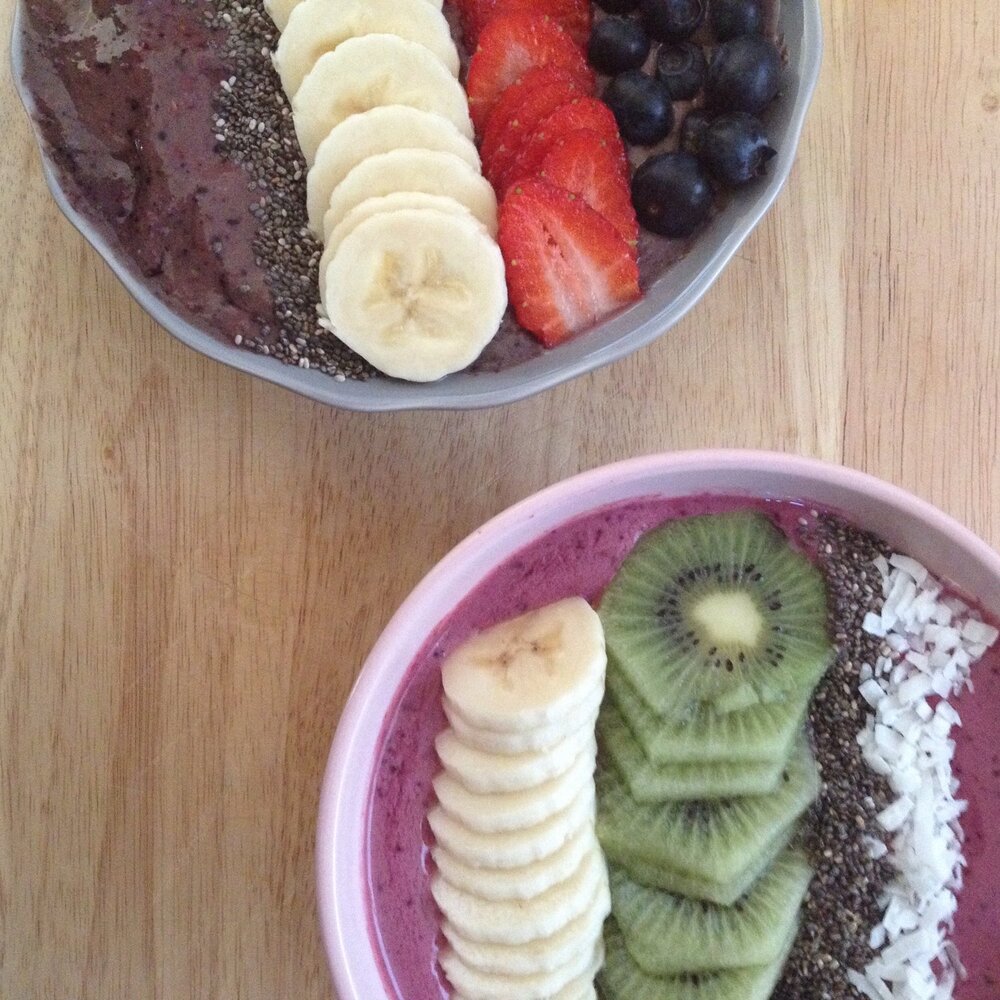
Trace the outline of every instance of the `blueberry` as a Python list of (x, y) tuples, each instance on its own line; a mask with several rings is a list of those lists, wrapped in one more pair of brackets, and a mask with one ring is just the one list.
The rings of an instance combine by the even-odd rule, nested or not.
[(710, 103), (719, 110), (747, 112), (755, 115), (765, 108), (777, 94), (781, 81), (781, 58), (777, 48), (772, 42), (758, 35), (744, 35), (721, 44), (715, 51), (709, 66), (706, 84), (706, 95)]
[(762, 16), (759, 0), (712, 0), (709, 17), (713, 33), (718, 41), (723, 42), (744, 34), (759, 33), (762, 29)]
[(628, 69), (638, 68), (644, 63), (650, 51), (651, 41), (637, 20), (609, 16), (594, 25), (588, 47), (588, 59), (592, 66), (600, 72), (613, 75)]
[(700, 45), (690, 42), (664, 43), (658, 54), (656, 68), (656, 76), (665, 83), (674, 100), (692, 100), (702, 88), (707, 70), (707, 62)]
[(679, 143), (681, 149), (694, 155), (699, 155), (704, 135), (712, 119), (702, 110), (694, 109), (687, 113), (682, 123), (680, 132)]
[(673, 106), (669, 91), (664, 84), (637, 69), (624, 71), (613, 79), (604, 92), (603, 99), (614, 114), (623, 138), (630, 143), (638, 145), (652, 145), (664, 138), (671, 132), (674, 122)]
[(661, 41), (678, 41), (687, 39), (700, 27), (706, 17), (707, 0), (640, 0), (640, 9), (648, 34)]
[(626, 14), (635, 10), (638, 6), (639, 0), (596, 0), (599, 7), (611, 14)]
[(701, 162), (720, 182), (733, 187), (740, 186), (763, 174), (767, 163), (777, 152), (770, 146), (761, 122), (750, 114), (739, 112), (720, 116), (709, 124), (702, 137), (700, 155)]
[(682, 237), (690, 235), (707, 217), (713, 203), (713, 193), (710, 181), (702, 171), (696, 158), (687, 152), (672, 152), (650, 157), (636, 170), (631, 187), (633, 203), (641, 225), (652, 232), (669, 237)]

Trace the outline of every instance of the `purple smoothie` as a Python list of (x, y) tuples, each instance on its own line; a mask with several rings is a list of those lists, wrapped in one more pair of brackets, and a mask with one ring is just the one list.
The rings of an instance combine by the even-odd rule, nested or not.
[[(498, 567), (439, 624), (413, 664), (384, 728), (369, 812), (368, 878), (372, 888), (371, 933), (389, 991), (401, 1000), (437, 1000), (450, 995), (436, 966), (440, 918), (429, 890), (431, 834), (424, 818), (433, 801), (432, 780), (439, 768), (432, 739), (446, 725), (441, 705), (440, 662), (459, 644), (476, 631), (566, 596), (581, 595), (595, 603), (641, 534), (673, 518), (753, 507), (765, 512), (793, 539), (800, 518), (810, 516), (811, 505), (730, 497), (701, 497), (678, 499), (651, 498), (614, 505), (574, 519), (519, 552)], [(1000, 702), (1000, 658), (995, 653), (975, 667), (976, 694), (960, 700), (963, 728), (957, 731), (956, 771), (962, 780), (961, 795), (971, 802), (964, 820), (968, 869), (954, 937), (970, 977), (956, 989), (957, 1000), (995, 1000), (1000, 994), (1000, 951), (996, 949), (997, 893), (1000, 889), (1000, 754), (994, 737), (993, 710)]]
[(24, 5), (20, 39), (26, 87), (35, 105), (33, 117), (61, 186), (75, 209), (94, 226), (117, 259), (186, 319), (224, 339), (255, 334), (262, 323), (274, 321), (274, 306), (261, 269), (256, 266), (252, 247), (257, 225), (249, 210), (258, 193), (249, 189), (243, 168), (218, 156), (211, 127), (215, 91), (233, 70), (220, 59), (217, 35), (207, 28), (200, 8), (184, 3), (155, 0), (34, 0)]

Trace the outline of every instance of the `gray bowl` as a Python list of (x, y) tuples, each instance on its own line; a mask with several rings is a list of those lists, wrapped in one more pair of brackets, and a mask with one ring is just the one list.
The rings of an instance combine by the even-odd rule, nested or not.
[[(469, 370), (430, 384), (413, 384), (380, 377), (364, 381), (338, 381), (320, 372), (294, 367), (239, 347), (206, 324), (193, 323), (162, 288), (145, 276), (135, 260), (123, 251), (99, 205), (81, 199), (40, 122), (46, 114), (50, 122), (54, 111), (39, 100), (39, 60), (27, 58), (26, 6), (19, 0), (14, 20), (12, 63), (15, 82), (38, 135), (45, 178), (60, 209), (102, 256), (137, 302), (161, 325), (186, 344), (209, 357), (323, 403), (358, 411), (484, 408), (519, 400), (622, 358), (661, 335), (697, 303), (770, 206), (788, 178), (821, 63), (822, 31), (818, 0), (783, 0), (778, 27), (789, 56), (782, 96), (768, 112), (768, 132), (778, 152), (765, 179), (737, 193), (694, 242), (686, 257), (648, 277), (643, 298), (580, 336), (552, 350), (516, 362), (500, 371)], [(57, 122), (69, 134), (74, 121)]]

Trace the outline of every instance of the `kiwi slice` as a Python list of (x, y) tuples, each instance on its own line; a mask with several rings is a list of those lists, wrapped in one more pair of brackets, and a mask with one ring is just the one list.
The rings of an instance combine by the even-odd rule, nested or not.
[(745, 895), (788, 846), (796, 834), (797, 824), (793, 823), (779, 831), (765, 846), (762, 852), (733, 879), (727, 882), (721, 882), (667, 868), (632, 858), (626, 862), (618, 861), (618, 865), (638, 884), (665, 890), (677, 895), (729, 906)]
[(779, 959), (788, 939), (796, 927), (800, 908), (813, 873), (802, 855), (787, 849), (750, 889), (731, 906), (722, 906), (682, 897), (635, 883), (623, 870), (612, 866), (610, 876), (613, 912), (631, 956), (645, 973), (663, 976), (770, 964)]
[(601, 711), (597, 727), (600, 746), (621, 773), (634, 799), (638, 802), (661, 802), (671, 800), (701, 800), (769, 794), (775, 791), (788, 758), (764, 762), (746, 762), (726, 761), (655, 764), (647, 757), (618, 710), (612, 704), (605, 704)]
[(785, 943), (778, 959), (765, 965), (726, 970), (682, 974), (675, 976), (655, 976), (644, 972), (629, 953), (622, 933), (613, 918), (605, 924), (604, 936), (606, 952), (605, 962), (597, 980), (600, 996), (605, 1000), (768, 1000), (778, 982), (794, 938), (792, 934)]
[(639, 881), (650, 884), (638, 873), (640, 865), (667, 874), (674, 872), (720, 886), (723, 901), (734, 901), (744, 890), (726, 892), (724, 888), (739, 883), (750, 869), (762, 870), (761, 860), (781, 832), (788, 829), (817, 796), (819, 789), (819, 771), (806, 740), (798, 742), (775, 792), (769, 795), (704, 801), (637, 803), (613, 767), (601, 767), (597, 775), (597, 833), (608, 858), (628, 870)]
[(641, 538), (605, 592), (599, 610), (605, 629), (608, 647), (643, 700), (663, 718), (688, 719), (706, 702), (720, 711), (733, 711), (760, 702), (771, 702), (813, 686), (831, 661), (833, 651), (827, 632), (827, 596), (823, 577), (807, 558), (792, 549), (782, 533), (764, 515), (752, 511), (700, 516), (673, 520)]
[(782, 700), (753, 706), (736, 711), (721, 713), (707, 706), (699, 708), (689, 721), (683, 722), (661, 718), (645, 704), (619, 665), (609, 657), (606, 681), (609, 700), (619, 711), (646, 755), (655, 764), (711, 763), (722, 762), (761, 763), (788, 759), (796, 735), (800, 732), (812, 690), (799, 692)]

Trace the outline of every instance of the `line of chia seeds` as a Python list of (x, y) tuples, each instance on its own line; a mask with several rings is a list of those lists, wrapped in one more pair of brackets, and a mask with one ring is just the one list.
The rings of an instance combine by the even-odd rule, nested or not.
[(263, 328), (258, 336), (242, 343), (250, 349), (295, 366), (316, 369), (340, 381), (369, 379), (375, 371), (341, 342), (318, 325), (318, 266), (323, 247), (307, 229), (306, 200), (306, 167), (297, 141), (290, 108), (270, 59), (279, 33), (264, 9), (262, 0), (185, 0), (203, 7), (207, 25), (221, 33), (223, 54), (233, 69), (230, 77), (219, 87), (214, 108), (214, 121), (205, 125), (213, 129), (220, 155), (244, 167), (250, 187), (259, 190), (259, 200), (252, 211), (259, 225), (254, 245), (257, 265), (263, 269), (275, 303), (276, 329)]
[(804, 846), (816, 873), (803, 907), (800, 932), (772, 1000), (857, 1000), (862, 996), (846, 981), (846, 969), (862, 969), (875, 956), (868, 943), (870, 931), (881, 920), (880, 896), (893, 875), (888, 859), (872, 860), (866, 837), (882, 837), (873, 817), (893, 799), (887, 781), (867, 767), (856, 739), (869, 709), (858, 692), (862, 663), (873, 663), (882, 651), (882, 641), (863, 632), (862, 621), (868, 611), (881, 609), (882, 599), (879, 576), (871, 561), (879, 554), (888, 557), (891, 551), (882, 540), (833, 516), (822, 514), (800, 523), (802, 541), (816, 551), (818, 561), (826, 577), (830, 603), (829, 625), (837, 648), (836, 660), (814, 695), (809, 715), (816, 756), (823, 775), (822, 792), (805, 823)]

